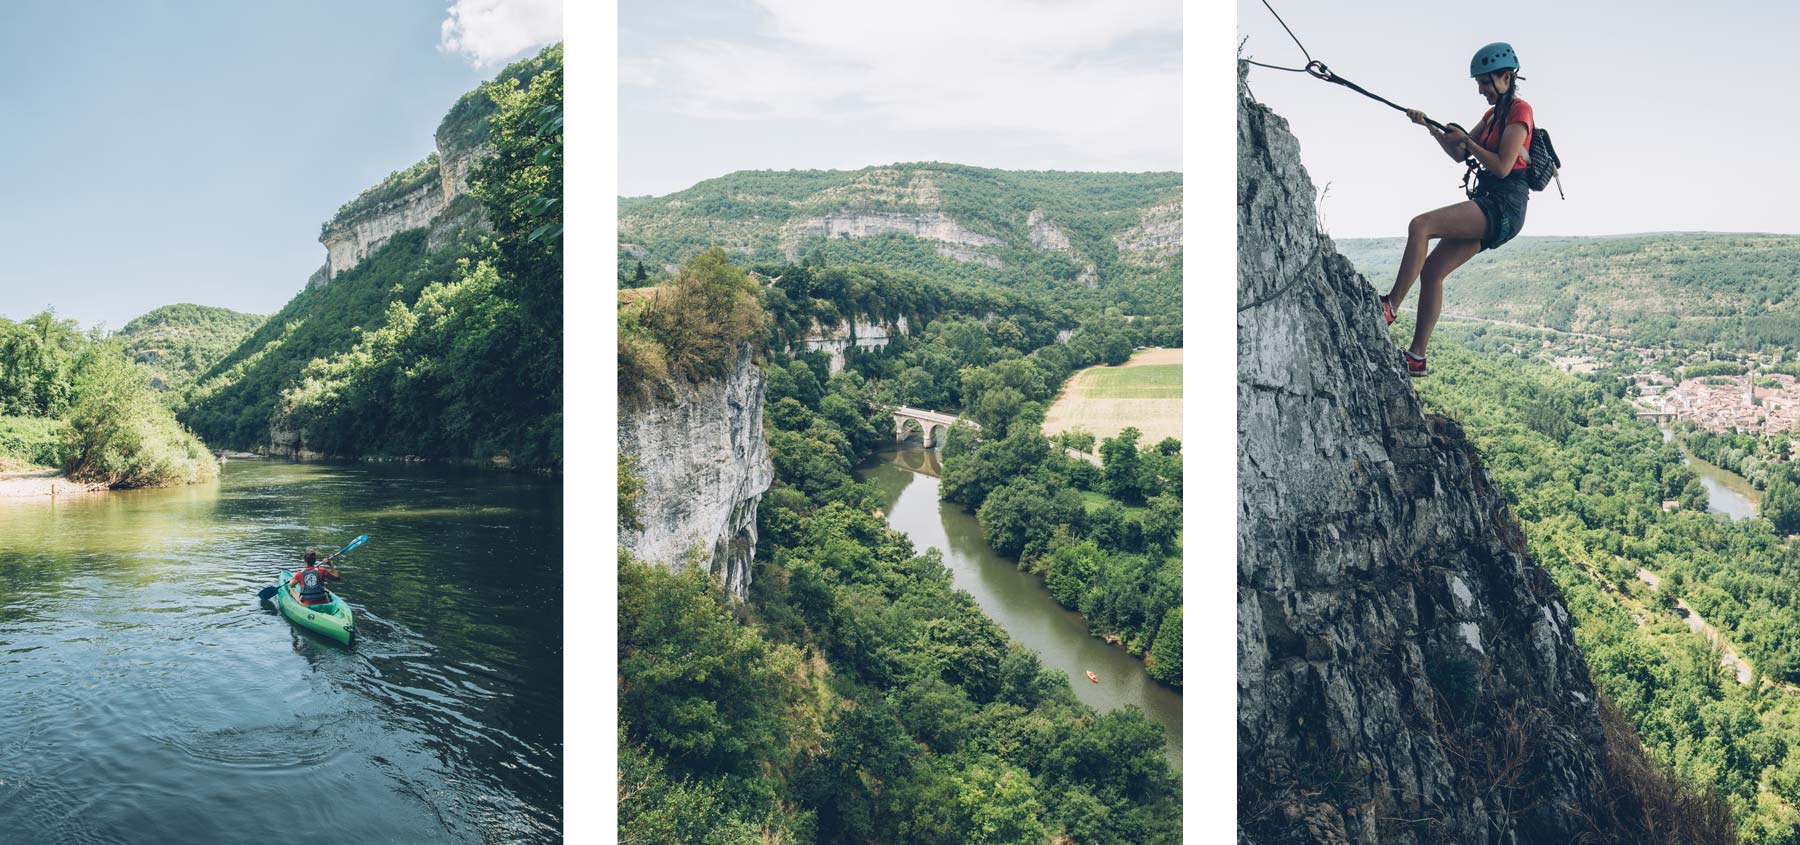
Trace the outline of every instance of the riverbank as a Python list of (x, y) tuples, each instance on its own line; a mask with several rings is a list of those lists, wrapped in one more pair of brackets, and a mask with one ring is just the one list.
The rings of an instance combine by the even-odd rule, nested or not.
[(53, 498), (100, 492), (105, 492), (108, 488), (103, 484), (74, 482), (55, 469), (47, 468), (13, 468), (0, 466), (0, 499), (34, 498), (38, 497)]
[[(1078, 700), (1103, 712), (1134, 704), (1164, 728), (1166, 746), (1172, 765), (1180, 767), (1182, 744), (1182, 693), (1148, 675), (1143, 659), (1091, 632), (1086, 617), (1059, 604), (1046, 588), (1041, 575), (1019, 569), (1016, 561), (1001, 556), (988, 545), (978, 519), (957, 504), (941, 502), (933, 450), (910, 449), (875, 453), (856, 467), (857, 479), (875, 484), (881, 492), (881, 506), (890, 527), (911, 537), (917, 550), (938, 549), (956, 587), (970, 594), (984, 613), (1021, 646), (1037, 654), (1042, 667), (1065, 677)], [(1086, 675), (1094, 671), (1097, 683)]]

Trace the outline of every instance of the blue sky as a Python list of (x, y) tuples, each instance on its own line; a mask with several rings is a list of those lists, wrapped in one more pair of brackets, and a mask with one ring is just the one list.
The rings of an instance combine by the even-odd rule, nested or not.
[(666, 194), (733, 171), (747, 169), (852, 169), (901, 161), (933, 160), (999, 168), (1130, 171), (1181, 170), (1181, 4), (1175, 0), (1070, 0), (1048, 3), (1037, 0), (920, 0), (846, 3), (839, 0), (622, 0), (619, 15), (619, 190), (622, 195)]
[[(1794, 34), (1800, 31), (1800, 6), (1763, 2), (1556, 2), (1517, 0), (1486, 10), (1422, 2), (1345, 3), (1334, 0), (1269, 0), (1314, 58), (1378, 95), (1470, 127), (1487, 108), (1467, 74), (1469, 57), (1486, 42), (1508, 41), (1518, 50), (1525, 80), (1520, 89), (1565, 162), (1566, 202), (1552, 191), (1533, 195), (1523, 235), (1582, 235), (1681, 230), (1800, 232), (1791, 188), (1800, 182), (1800, 158), (1787, 154), (1793, 135)], [(1297, 74), (1252, 68), (1249, 84), (1255, 96), (1291, 122), (1313, 182), (1331, 187), (1322, 209), (1330, 234), (1342, 237), (1403, 236), (1408, 219), (1417, 213), (1457, 201), (1461, 169), (1401, 113), (1351, 91)], [(1238, 25), (1247, 56), (1274, 64), (1299, 67), (1306, 59), (1259, 0), (1237, 0)]]
[(494, 75), (505, 62), (559, 37), (562, 17), (556, 4), (434, 0), (374, 3), (333, 1), (300, 3), (164, 2), (107, 3), (11, 2), (0, 5), (0, 271), (0, 316), (18, 320), (49, 306), (86, 327), (102, 322), (112, 329), (159, 305), (191, 301), (269, 315), (285, 304), (324, 261), (318, 226), (363, 189), (430, 154), (434, 127), (457, 97)]

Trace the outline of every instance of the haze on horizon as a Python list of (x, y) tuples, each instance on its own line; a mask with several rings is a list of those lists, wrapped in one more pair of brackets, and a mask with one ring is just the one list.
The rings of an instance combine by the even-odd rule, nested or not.
[(7, 202), (0, 202), (0, 317), (19, 321), (52, 306), (59, 317), (113, 330), (159, 306), (187, 302), (271, 315), (290, 300), (326, 258), (318, 227), (362, 191), (432, 153), (435, 128), (458, 97), (494, 76), (505, 64), (561, 38), (561, 0), (422, 0), (375, 4), (332, 0), (313, 4), (116, 4), (100, 15), (79, 4), (28, 3), (0, 6), (0, 112), (10, 121), (0, 137), (0, 183), (7, 186)]
[(977, 5), (938, 0), (854, 4), (810, 0), (622, 0), (619, 36), (619, 193), (623, 196), (665, 195), (738, 170), (855, 170), (892, 163), (933, 161), (1009, 170), (1116, 171), (1178, 171), (1182, 169), (1182, 7), (1176, 0), (1123, 4), (1095, 1), (998, 0)]
[[(1524, 80), (1520, 90), (1562, 157), (1566, 202), (1552, 189), (1533, 194), (1521, 236), (1607, 235), (1679, 231), (1800, 233), (1790, 196), (1800, 181), (1800, 161), (1778, 151), (1796, 123), (1784, 104), (1792, 68), (1792, 33), (1800, 30), (1800, 7), (1779, 3), (1644, 4), (1613, 0), (1579, 5), (1536, 0), (1508, 4), (1504, 23), (1490, 15), (1446, 14), (1442, 5), (1413, 0), (1371, 5), (1309, 0), (1269, 0), (1314, 59), (1370, 91), (1444, 121), (1473, 126), (1487, 108), (1468, 75), (1469, 57), (1486, 42), (1507, 41), (1519, 52)], [(1326, 230), (1336, 238), (1402, 237), (1411, 216), (1464, 199), (1458, 186), (1463, 170), (1400, 112), (1348, 89), (1295, 73), (1251, 67), (1248, 82), (1253, 96), (1290, 122), (1315, 187), (1328, 190), (1319, 206)], [(1260, 0), (1237, 0), (1238, 32), (1245, 58), (1297, 68), (1307, 59)]]

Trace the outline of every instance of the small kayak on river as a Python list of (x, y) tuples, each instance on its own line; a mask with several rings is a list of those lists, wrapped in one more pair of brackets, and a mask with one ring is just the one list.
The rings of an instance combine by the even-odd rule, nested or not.
[(1099, 683), (1099, 680), (1097, 676), (1092, 670), (1086, 672), (1086, 675), (1089, 680), (1095, 683)]
[(289, 583), (294, 574), (289, 570), (282, 569), (278, 583), (275, 601), (281, 613), (296, 624), (346, 645), (354, 645), (356, 636), (353, 611), (336, 593), (327, 592), (330, 602), (310, 606), (302, 604)]

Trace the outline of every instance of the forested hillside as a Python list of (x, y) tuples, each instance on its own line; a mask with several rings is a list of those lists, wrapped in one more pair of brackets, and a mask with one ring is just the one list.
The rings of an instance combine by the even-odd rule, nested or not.
[[(1718, 344), (1740, 353), (1800, 348), (1800, 237), (1750, 233), (1657, 233), (1614, 237), (1520, 237), (1500, 250), (1480, 253), (1455, 273), (1444, 304), (1447, 312), (1590, 333), (1615, 335), (1641, 346)], [(1403, 243), (1399, 238), (1339, 240), (1340, 251), (1381, 290), (1391, 285)]]
[[(191, 390), (184, 420), (214, 447), (267, 448), (273, 441), (299, 451), (338, 456), (409, 455), (438, 459), (475, 458), (535, 467), (561, 464), (561, 288), (562, 46), (508, 68), (492, 83), (458, 101), (437, 133), (485, 145), (470, 174), (468, 195), (456, 197), (429, 225), (401, 231), (349, 268), (309, 285), (234, 351), (214, 364)], [(417, 190), (409, 173), (401, 171), (345, 206), (339, 217), (380, 207), (395, 191)]]
[(126, 355), (146, 370), (153, 388), (163, 392), (168, 400), (180, 399), (183, 390), (201, 373), (238, 348), (249, 334), (264, 322), (265, 316), (242, 313), (225, 308), (183, 303), (157, 308), (127, 323), (118, 333)]
[(708, 180), (666, 197), (620, 198), (619, 276), (623, 285), (653, 284), (672, 267), (716, 244), (741, 265), (798, 261), (809, 256), (828, 265), (873, 264), (912, 270), (939, 281), (985, 281), (1024, 291), (1057, 294), (1062, 301), (1118, 305), (1136, 313), (1158, 313), (1179, 307), (1181, 255), (1181, 174), (1003, 171), (941, 163), (907, 163), (844, 171), (743, 171)]
[[(851, 470), (892, 436), (888, 408), (905, 397), (971, 409), (1011, 457), (1051, 462), (1052, 446), (1037, 430), (1045, 402), (1068, 372), (1100, 358), (1115, 336), (1134, 341), (1170, 325), (1098, 316), (1065, 343), (1056, 342), (1067, 312), (1016, 291), (953, 290), (901, 270), (766, 264), (753, 276), (708, 249), (651, 291), (625, 291), (620, 314), (621, 398), (656, 393), (658, 382), (714, 378), (739, 343), (754, 343), (768, 373), (766, 403), (747, 412), (762, 413), (775, 479), (758, 507), (755, 573), (746, 602), (736, 604), (699, 566), (679, 574), (620, 555), (620, 841), (703, 843), (829, 842), (1169, 844), (1180, 840), (1180, 784), (1167, 760), (1162, 729), (1134, 707), (1100, 713), (1078, 702), (1065, 678), (1008, 637), (954, 581), (939, 552), (919, 550), (880, 516), (877, 491)], [(1111, 514), (1098, 520), (1066, 515), (1060, 538), (1036, 537), (1037, 524), (1015, 526), (1037, 550), (1073, 545), (1066, 523), (1112, 532), (1106, 551), (1084, 542), (1063, 577), (1071, 595), (1091, 591), (1110, 613), (1095, 629), (1122, 630), (1144, 649), (1159, 632), (1138, 628), (1179, 600), (1179, 569), (1159, 566), (1173, 539), (1143, 519)], [(915, 332), (830, 374), (823, 354), (783, 351), (791, 327), (824, 312), (916, 315)], [(1002, 470), (1030, 485), (993, 495), (1023, 505), (1046, 485), (1076, 496), (1053, 466), (988, 461), (992, 448), (958, 430), (958, 440), (983, 452), (963, 458), (973, 478)], [(622, 465), (620, 511), (625, 525), (661, 516), (639, 512), (632, 467)], [(1164, 677), (1180, 683), (1179, 610), (1158, 656)], [(1180, 476), (1176, 457), (1147, 475), (1160, 485)], [(1003, 508), (988, 509), (999, 531)]]
[[(1506, 344), (1484, 344), (1479, 352), (1445, 336), (1433, 342), (1432, 377), (1417, 382), (1427, 409), (1454, 417), (1465, 426), (1524, 529), (1534, 556), (1554, 575), (1576, 619), (1575, 631), (1595, 683), (1625, 717), (1656, 761), (1704, 792), (1717, 791), (1730, 805), (1744, 843), (1789, 843), (1800, 833), (1800, 677), (1800, 597), (1793, 589), (1793, 573), (1800, 570), (1800, 547), (1764, 519), (1731, 520), (1705, 513), (1704, 492), (1672, 443), (1665, 442), (1653, 424), (1637, 419), (1612, 378), (1576, 378), (1510, 352)], [(1691, 626), (1696, 617), (1717, 628), (1730, 648), (1755, 667), (1746, 684), (1720, 665), (1722, 648)], [(1665, 513), (1664, 499), (1682, 503)]]

